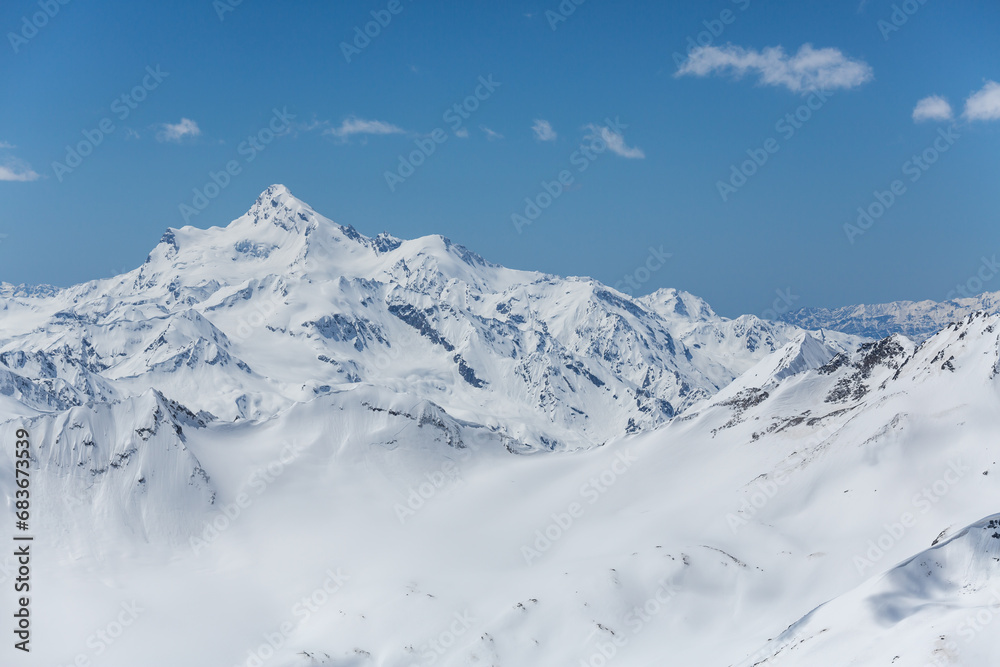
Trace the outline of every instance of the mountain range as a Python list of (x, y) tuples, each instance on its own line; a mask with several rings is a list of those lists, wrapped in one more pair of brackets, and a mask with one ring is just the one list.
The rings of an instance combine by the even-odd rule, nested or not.
[[(795, 311), (782, 322), (720, 317), (698, 296), (667, 288), (636, 299), (595, 281), (506, 269), (438, 235), (405, 241), (384, 233), (371, 238), (323, 217), (278, 184), (265, 190), (246, 214), (223, 227), (169, 229), (139, 268), (122, 275), (66, 288), (0, 285), (0, 490), (14, 514), (17, 429), (30, 432), (35, 555), (36, 664), (173, 665), (260, 667), (462, 665), (865, 665), (992, 664), (1000, 646), (989, 625), (1000, 612), (1000, 531), (996, 434), (1000, 431), (1000, 321), (995, 294), (953, 301)], [(123, 629), (120, 610), (130, 604), (137, 619)]]
[(848, 306), (834, 309), (818, 308), (797, 309), (780, 316), (780, 320), (806, 328), (825, 328), (869, 338), (879, 338), (898, 333), (920, 342), (950, 323), (961, 320), (974, 312), (1000, 313), (1000, 292), (988, 292), (974, 296), (951, 299), (941, 302), (929, 301), (898, 301), (882, 304)]

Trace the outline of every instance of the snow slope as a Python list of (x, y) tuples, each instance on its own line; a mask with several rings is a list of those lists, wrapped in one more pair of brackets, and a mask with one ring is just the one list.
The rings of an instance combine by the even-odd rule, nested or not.
[[(884, 665), (889, 651), (916, 665), (952, 640), (969, 656), (998, 654), (997, 633), (979, 632), (967, 643), (959, 622), (985, 608), (997, 568), (988, 521), (997, 497), (997, 378), (999, 318), (980, 316), (943, 331), (916, 349), (905, 337), (890, 338), (827, 361), (813, 357), (795, 374), (748, 372), (722, 393), (657, 430), (588, 450), (517, 455), (494, 431), (450, 418), (429, 402), (360, 385), (292, 405), (266, 421), (184, 425), (185, 447), (209, 475), (216, 498), (211, 510), (199, 515), (186, 543), (120, 542), (128, 554), (50, 548), (41, 561), (48, 589), (38, 593), (38, 637), (46, 637), (33, 664), (67, 664), (79, 652), (94, 658), (86, 637), (114, 618), (121, 603), (135, 600), (146, 614), (100, 657), (105, 665), (445, 665), (600, 664), (605, 652), (619, 665), (680, 664), (841, 664), (848, 648), (856, 665)], [(926, 585), (908, 586), (934, 540), (954, 550)], [(781, 373), (812, 344), (803, 337), (759, 364)], [(59, 545), (64, 516), (51, 509), (40, 516), (40, 530)], [(873, 607), (871, 600), (887, 600), (887, 611)], [(138, 470), (128, 461), (119, 473)]]
[(987, 665), (996, 663), (997, 641), (976, 641), (982, 632), (996, 633), (990, 626), (1000, 612), (1000, 513), (963, 528), (953, 536), (899, 564), (883, 574), (811, 612), (776, 639), (773, 654), (758, 664), (804, 664), (820, 666), (851, 664), (888, 664), (919, 667), (927, 665)]

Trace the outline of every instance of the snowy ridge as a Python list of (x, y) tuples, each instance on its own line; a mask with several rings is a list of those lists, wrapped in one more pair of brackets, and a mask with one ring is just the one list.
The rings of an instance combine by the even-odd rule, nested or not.
[[(205, 423), (182, 407), (152, 390), (138, 396), (107, 403), (80, 405), (58, 413), (40, 416), (22, 422), (37, 441), (34, 464), (45, 473), (33, 482), (41, 512), (54, 518), (52, 529), (72, 538), (67, 546), (80, 552), (104, 554), (128, 549), (131, 540), (183, 543), (202, 515), (211, 509), (216, 497), (209, 476), (186, 444), (186, 431), (205, 427)], [(14, 443), (14, 423), (0, 425), (4, 443)]]
[(941, 664), (990, 664), (996, 656), (994, 643), (975, 641), (1000, 611), (1000, 514), (995, 514), (962, 529), (958, 533), (897, 565), (887, 572), (811, 612), (775, 639), (773, 655), (755, 664), (807, 664), (821, 667), (841, 665), (850, 660), (857, 664), (891, 664), (913, 667)]

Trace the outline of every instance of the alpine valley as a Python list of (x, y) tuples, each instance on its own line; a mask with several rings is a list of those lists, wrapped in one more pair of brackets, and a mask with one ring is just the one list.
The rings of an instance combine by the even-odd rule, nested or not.
[[(501, 267), (438, 235), (405, 241), (386, 234), (368, 237), (324, 217), (276, 184), (226, 227), (169, 229), (139, 269), (68, 288), (0, 285), (0, 486), (13, 532), (18, 498), (15, 443), (26, 430), (30, 444), (32, 650), (16, 664), (66, 667), (205, 667), (618, 666), (687, 665), (703, 667), (994, 665), (1000, 650), (1000, 444), (1000, 321), (994, 297), (796, 312), (784, 322), (721, 317), (697, 296), (667, 288), (636, 299), (588, 278), (565, 278)], [(0, 578), (9, 590), (19, 573), (14, 549), (3, 549)], [(14, 599), (4, 594), (4, 616), (13, 628)]]

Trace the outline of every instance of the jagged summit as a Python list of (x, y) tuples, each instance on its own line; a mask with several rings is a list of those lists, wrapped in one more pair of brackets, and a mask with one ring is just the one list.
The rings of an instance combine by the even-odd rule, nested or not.
[[(308, 228), (311, 223), (315, 224), (319, 217), (309, 205), (295, 197), (291, 193), (285, 186), (278, 184), (270, 186), (262, 192), (246, 215), (251, 219), (254, 225), (272, 224), (287, 231), (301, 232)], [(238, 224), (242, 219), (238, 219), (231, 224)]]
[(255, 205), (259, 205), (267, 201), (278, 201), (283, 203), (292, 200), (296, 203), (305, 206), (306, 204), (294, 196), (286, 186), (282, 184), (272, 184), (265, 189), (258, 197)]

